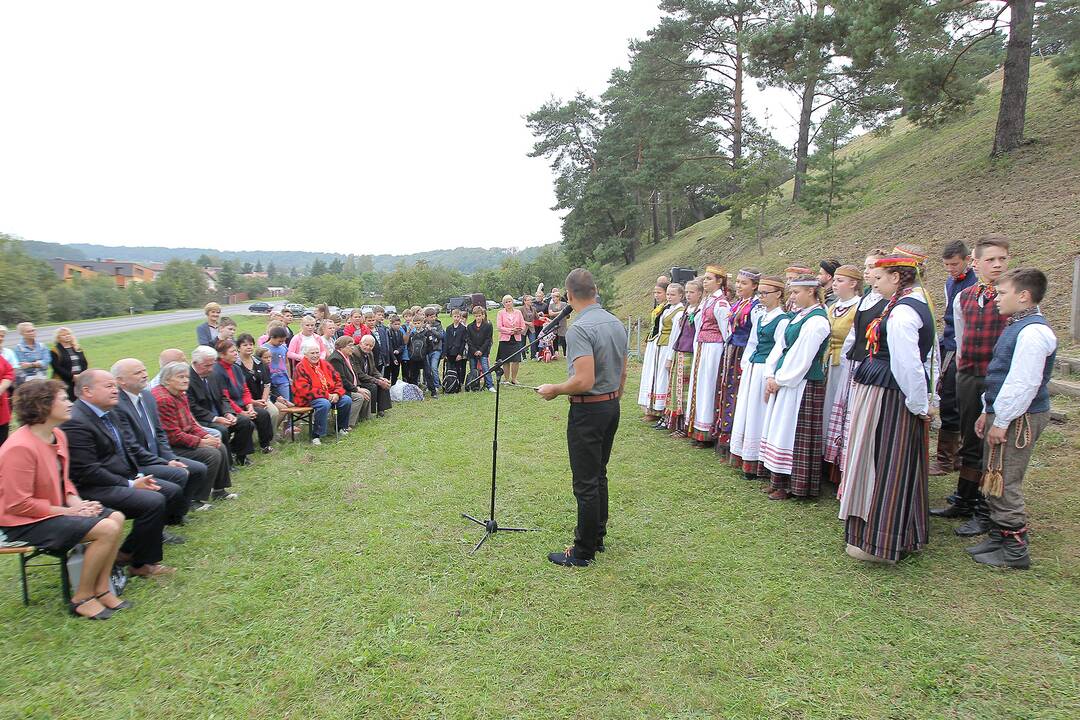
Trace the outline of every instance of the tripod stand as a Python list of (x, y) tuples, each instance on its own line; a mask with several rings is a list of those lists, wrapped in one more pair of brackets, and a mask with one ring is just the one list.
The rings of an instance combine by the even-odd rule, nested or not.
[(500, 531), (515, 532), (528, 532), (528, 528), (499, 526), (495, 519), (497, 480), (498, 434), (502, 369), (505, 364), (515, 361), (529, 346), (526, 339), (526, 344), (517, 352), (498, 362), (486, 372), (477, 376), (469, 383), (481, 383), (484, 378), (494, 374), (496, 395), (495, 404), (492, 449), (491, 478), (489, 516), (485, 521), (463, 512), (461, 516), (485, 528), (485, 532), (483, 536), (473, 549), (470, 554), (475, 553), (485, 542), (492, 535)]

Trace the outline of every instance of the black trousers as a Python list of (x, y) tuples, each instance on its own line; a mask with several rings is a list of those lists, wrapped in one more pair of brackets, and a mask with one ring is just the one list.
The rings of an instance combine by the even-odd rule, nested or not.
[(254, 422), (258, 437), (260, 447), (264, 449), (271, 446), (273, 442), (275, 431), (271, 415), (267, 409), (263, 408), (254, 408), (256, 415)]
[(131, 564), (136, 567), (147, 564), (156, 564), (162, 561), (162, 534), (165, 524), (170, 493), (182, 496), (182, 490), (176, 485), (165, 480), (159, 480), (162, 492), (119, 486), (82, 486), (78, 488), (80, 496), (84, 499), (97, 501), (108, 507), (121, 512), (128, 518), (133, 520), (133, 528), (119, 549), (123, 553), (131, 555)]
[[(139, 466), (139, 471), (152, 476), (159, 481), (163, 480), (175, 485), (181, 490), (178, 494), (167, 493), (166, 524), (176, 524), (182, 522), (190, 506), (190, 498), (188, 486), (193, 482), (200, 483), (205, 483), (205, 466), (200, 464), (195, 468), (195, 472), (202, 472), (202, 478), (192, 478), (192, 468), (180, 468), (162, 464), (164, 465), (155, 465)], [(163, 493), (166, 488), (163, 484)]]
[(222, 441), (227, 444), (232, 454), (238, 457), (246, 457), (254, 453), (253, 437), (255, 429), (254, 422), (243, 416), (236, 416), (237, 422), (231, 427), (219, 424), (208, 425), (220, 432)]
[(956, 366), (954, 354), (942, 352), (943, 363), (946, 357), (949, 361), (941, 376), (939, 387), (940, 406), (939, 411), (942, 431), (956, 433), (960, 431), (960, 417), (957, 402), (956, 377)]
[(961, 475), (977, 482), (983, 470), (983, 440), (975, 434), (975, 424), (982, 411), (982, 396), (985, 389), (985, 377), (973, 375), (963, 372), (956, 372), (956, 401), (959, 413), (959, 422), (962, 444), (960, 455), (962, 468)]
[(384, 377), (390, 380), (391, 385), (396, 384), (400, 373), (401, 368), (400, 364), (391, 364), (386, 367), (383, 372)]
[(592, 403), (571, 403), (567, 422), (567, 440), (574, 493), (577, 503), (577, 525), (575, 531), (575, 556), (590, 560), (605, 537), (608, 517), (608, 485), (607, 468), (620, 418), (619, 399)]
[[(191, 499), (206, 502), (210, 496), (210, 489), (221, 490), (231, 486), (229, 455), (227, 446), (223, 443), (217, 448), (205, 447), (187, 448), (174, 446), (173, 451), (184, 459), (184, 463), (193, 462), (198, 462), (206, 468), (206, 480), (205, 487), (201, 487), (191, 494)], [(189, 486), (193, 480), (189, 478)]]

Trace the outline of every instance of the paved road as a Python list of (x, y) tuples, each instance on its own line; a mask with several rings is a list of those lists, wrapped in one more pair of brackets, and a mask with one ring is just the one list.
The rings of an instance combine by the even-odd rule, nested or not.
[[(37, 327), (37, 339), (51, 347), (55, 330), (62, 326), (67, 326), (80, 338), (104, 335), (147, 327), (188, 321), (197, 323), (204, 320), (204, 312), (200, 309), (192, 309), (146, 315), (136, 315), (129, 317), (81, 321)], [(223, 306), (223, 315), (232, 315), (246, 313), (249, 303)], [(11, 326), (4, 340), (4, 347), (14, 347), (20, 340), (16, 328)]]

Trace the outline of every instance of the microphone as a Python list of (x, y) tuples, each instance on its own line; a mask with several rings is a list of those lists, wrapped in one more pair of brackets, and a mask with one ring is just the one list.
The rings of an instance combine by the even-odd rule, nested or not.
[(560, 323), (572, 314), (572, 306), (567, 302), (559, 314), (548, 322), (548, 324), (543, 327), (538, 337), (543, 337), (555, 331)]

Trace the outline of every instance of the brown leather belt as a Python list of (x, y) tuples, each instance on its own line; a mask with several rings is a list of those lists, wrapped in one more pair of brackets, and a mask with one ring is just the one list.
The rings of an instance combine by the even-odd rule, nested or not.
[(571, 403), (595, 403), (621, 398), (621, 390), (608, 393), (599, 395), (570, 395), (569, 399)]

